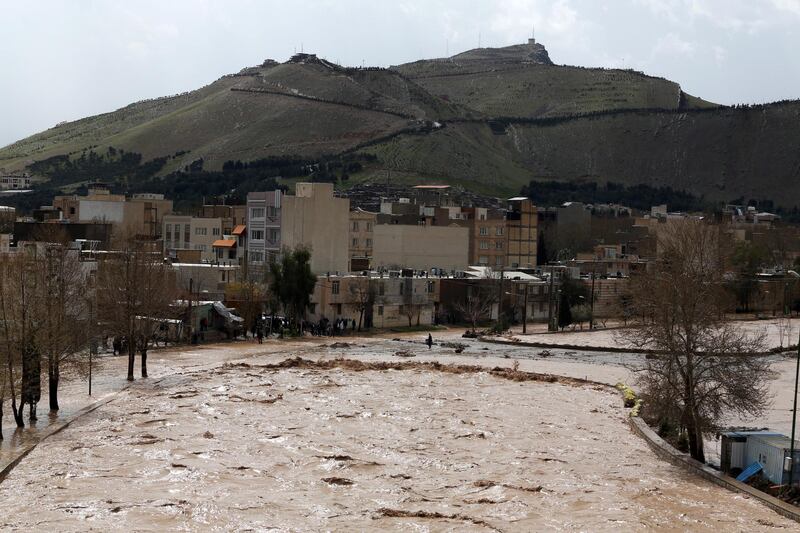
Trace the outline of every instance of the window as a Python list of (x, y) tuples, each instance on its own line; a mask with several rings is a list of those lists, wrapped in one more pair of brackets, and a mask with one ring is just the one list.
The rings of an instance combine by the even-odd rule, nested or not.
[(212, 228), (212, 235), (215, 236), (219, 236), (220, 234), (220, 228), (216, 227), (214, 228)]
[(366, 231), (368, 232), (372, 232), (373, 230), (373, 226), (372, 222), (367, 222), (366, 227)]
[(274, 206), (270, 206), (268, 209), (268, 216), (272, 218), (275, 218), (277, 215), (277, 208)]
[(504, 260), (503, 256), (497, 256), (496, 259), (496, 264), (497, 266), (501, 266), (504, 264)]
[(486, 256), (479, 256), (478, 261), (479, 264), (484, 265), (488, 264), (488, 257)]
[(278, 243), (280, 234), (279, 230), (275, 229), (270, 229), (269, 232), (269, 240), (273, 243)]
[(479, 245), (481, 250), (487, 250), (489, 249), (489, 245), (488, 241), (480, 241), (480, 245)]
[(378, 316), (383, 316), (384, 312), (384, 310), (383, 306), (378, 306), (377, 311)]
[[(379, 295), (384, 295), (385, 293), (385, 285), (382, 281), (379, 285)], [(382, 310), (382, 307), (381, 308)]]
[(502, 241), (497, 241), (496, 240), (495, 245), (496, 250), (503, 250), (504, 248), (504, 242)]
[(342, 313), (342, 304), (340, 303), (338, 304), (336, 304), (336, 313), (337, 315), (341, 315)]
[(254, 208), (251, 208), (250, 213), (251, 218), (264, 218), (265, 216), (265, 209), (262, 207), (258, 207)]
[(170, 224), (166, 224), (165, 228), (166, 240), (169, 241), (172, 239), (172, 225)]
[(74, 207), (70, 207), (69, 210), (70, 215), (72, 215), (76, 214), (76, 208)]
[(496, 234), (497, 236), (501, 236), (504, 235), (504, 227), (502, 226), (497, 226), (496, 229)]
[(185, 244), (189, 243), (191, 239), (190, 227), (189, 223), (184, 226), (184, 238)]
[(371, 248), (373, 246), (373, 242), (371, 238), (367, 238), (366, 241), (366, 246), (367, 248)]
[(309, 313), (313, 315), (316, 311), (316, 304), (314, 303), (310, 303), (308, 309), (309, 309)]
[(249, 261), (251, 262), (260, 263), (264, 261), (264, 256), (263, 252), (259, 251), (250, 251), (249, 254)]
[(333, 295), (339, 294), (340, 284), (340, 282), (338, 281), (333, 281), (331, 286), (332, 292)]
[(220, 273), (221, 277), (221, 282), (226, 282), (226, 273), (223, 269)]
[(488, 227), (484, 226), (481, 226), (479, 229), (479, 234), (482, 236), (487, 236), (489, 232), (488, 231)]
[(435, 292), (435, 282), (433, 281), (427, 281), (426, 287), (426, 291), (427, 293), (431, 293)]
[(352, 231), (356, 232), (359, 231), (359, 225), (358, 221), (354, 221), (356, 220), (352, 221)]
[(176, 246), (178, 246), (178, 244), (181, 238), (181, 225), (179, 224), (175, 224), (175, 236)]
[(357, 246), (358, 248), (358, 242), (359, 242), (358, 238), (353, 238), (352, 241), (352, 247), (356, 248)]
[(264, 240), (264, 230), (251, 230), (250, 232), (250, 236), (251, 240)]
[(196, 227), (195, 230), (195, 235), (202, 236), (208, 235), (207, 234), (207, 228), (203, 227)]

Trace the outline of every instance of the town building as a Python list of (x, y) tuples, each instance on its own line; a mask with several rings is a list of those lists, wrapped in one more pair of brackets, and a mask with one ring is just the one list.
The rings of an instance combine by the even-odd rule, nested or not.
[[(508, 239), (506, 213), (500, 210), (483, 208), (462, 208), (463, 212), (467, 215), (470, 222), (469, 226), (469, 257), (470, 265), (490, 266), (494, 268), (501, 268), (507, 265)], [(532, 236), (535, 242), (536, 236), (535, 229)]]
[(374, 229), (377, 219), (377, 214), (360, 209), (350, 211), (349, 220), (350, 227), (349, 242), (350, 271), (354, 272), (359, 271), (370, 270), (372, 261), (374, 238)]
[[(344, 272), (349, 271), (349, 199), (335, 197), (333, 183), (297, 183), (295, 196), (286, 195), (281, 198), (280, 213), (280, 240), (278, 244), (291, 249), (302, 246), (311, 249), (311, 269), (313, 273)], [(253, 229), (248, 219), (248, 230), (250, 234), (247, 245), (252, 250)]]
[(507, 245), (507, 266), (513, 268), (534, 268), (537, 263), (537, 242), (538, 236), (537, 227), (538, 221), (537, 208), (528, 197), (515, 197), (508, 200), (509, 205), (506, 217)]
[(13, 238), (12, 247), (27, 242), (34, 242), (51, 241), (55, 238), (59, 239), (64, 238), (70, 242), (74, 243), (74, 247), (84, 250), (109, 250), (112, 234), (112, 225), (108, 223), (84, 223), (30, 222), (18, 221), (13, 224)]
[(163, 228), (161, 233), (163, 237), (163, 249), (165, 256), (175, 259), (178, 257), (177, 252), (183, 250), (194, 250), (199, 251), (199, 261), (212, 261), (216, 259), (213, 243), (223, 235), (222, 218), (204, 218), (175, 215), (165, 215), (162, 220)]
[(162, 194), (136, 194), (130, 197), (111, 193), (108, 187), (102, 184), (91, 184), (86, 196), (72, 195), (64, 195), (56, 196), (53, 201), (53, 208), (59, 212), (59, 218), (67, 221), (86, 223), (90, 222), (111, 223), (121, 235), (133, 235), (150, 238), (160, 238), (163, 225), (163, 217), (172, 213), (173, 202), (164, 198)]
[(178, 286), (188, 294), (191, 284), (191, 294), (194, 299), (221, 301), (225, 300), (225, 288), (230, 283), (239, 282), (240, 268), (238, 264), (218, 263), (180, 263), (176, 262), (171, 264), (176, 274)]
[(220, 218), (222, 221), (222, 235), (230, 235), (235, 227), (239, 225), (246, 225), (247, 219), (247, 205), (206, 204), (199, 209), (196, 216), (200, 218)]
[(23, 174), (4, 174), (0, 176), (0, 190), (26, 190), (31, 188), (33, 181), (29, 175)]
[(352, 320), (366, 328), (384, 328), (435, 324), (437, 318), (440, 279), (426, 276), (401, 275), (400, 270), (386, 273), (378, 273), (372, 272), (367, 275), (341, 275), (319, 276), (311, 301), (312, 307), (308, 315), (309, 319), (316, 322), (324, 318), (330, 321), (341, 319)]
[[(282, 246), (281, 229), (282, 204), (285, 197), (280, 190), (263, 192), (250, 192), (247, 196), (247, 220), (243, 224), (248, 233), (245, 237), (247, 254), (245, 258), (249, 267), (255, 269), (262, 268), (279, 255)], [(237, 244), (241, 233), (237, 236)], [(234, 229), (242, 230), (243, 228), (238, 227)]]
[(439, 270), (462, 270), (469, 265), (469, 228), (460, 226), (435, 226), (421, 225), (379, 224), (374, 227), (373, 258), (373, 268), (392, 269), (405, 268), (428, 271), (435, 268)]

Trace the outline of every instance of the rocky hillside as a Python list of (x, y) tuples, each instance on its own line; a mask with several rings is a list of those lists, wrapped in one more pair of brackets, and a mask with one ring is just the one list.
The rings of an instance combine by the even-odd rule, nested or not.
[[(800, 133), (797, 127), (800, 104), (792, 102), (753, 107), (724, 108), (684, 93), (677, 83), (628, 70), (595, 69), (554, 65), (543, 45), (531, 42), (499, 49), (479, 48), (448, 58), (419, 61), (386, 69), (347, 69), (305, 53), (281, 64), (269, 60), (189, 93), (132, 104), (117, 111), (61, 125), (0, 149), (0, 169), (21, 170), (36, 162), (61, 155), (77, 158), (91, 148), (101, 153), (110, 146), (140, 155), (143, 162), (166, 157), (166, 163), (153, 166), (162, 177), (202, 159), (205, 170), (221, 169), (225, 161), (249, 161), (272, 156), (292, 156), (312, 161), (347, 154), (367, 154), (369, 162), (348, 183), (387, 179), (411, 182), (428, 181), (460, 184), (475, 191), (499, 196), (516, 193), (531, 180), (578, 180), (668, 186), (714, 200), (769, 199), (789, 208), (800, 204)], [(134, 179), (147, 179), (144, 170)]]

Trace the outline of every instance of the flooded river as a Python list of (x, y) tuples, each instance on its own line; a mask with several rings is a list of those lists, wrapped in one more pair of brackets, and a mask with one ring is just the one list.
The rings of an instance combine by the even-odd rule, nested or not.
[[(77, 531), (250, 530), (323, 530), (506, 531), (577, 530), (754, 531), (796, 527), (757, 502), (707, 483), (659, 460), (628, 427), (619, 396), (605, 388), (533, 381), (514, 382), (482, 372), (449, 373), (419, 369), (353, 371), (347, 368), (274, 368), (266, 366), (296, 355), (312, 359), (352, 358), (367, 361), (399, 361), (394, 352), (407, 349), (418, 360), (435, 359), (443, 362), (511, 366), (504, 350), (472, 343), (461, 355), (444, 348), (380, 339), (359, 339), (354, 347), (332, 348), (308, 342), (265, 347), (262, 355), (251, 345), (246, 345), (247, 360), (210, 369), (198, 369), (187, 356), (166, 353), (153, 357), (153, 379), (139, 382), (96, 411), (39, 445), (0, 485), (0, 524), (5, 529)], [(564, 359), (523, 360), (519, 369), (542, 371), (549, 365), (580, 373), (579, 363)], [(198, 362), (235, 360), (239, 348), (233, 346), (197, 353)], [(608, 379), (624, 370), (612, 361), (592, 367)]]

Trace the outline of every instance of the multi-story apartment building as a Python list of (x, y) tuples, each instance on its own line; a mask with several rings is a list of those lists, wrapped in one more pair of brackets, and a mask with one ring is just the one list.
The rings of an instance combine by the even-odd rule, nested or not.
[(213, 246), (214, 242), (221, 238), (223, 231), (221, 218), (204, 218), (175, 215), (168, 215), (163, 217), (163, 225), (162, 234), (164, 255), (175, 258), (179, 250), (196, 250), (200, 252), (200, 261), (212, 261), (216, 258)]
[(507, 245), (507, 238), (505, 213), (499, 210), (483, 208), (464, 208), (463, 211), (468, 215), (470, 222), (469, 256), (471, 265), (488, 266), (494, 268), (501, 268), (506, 265)]
[(368, 212), (361, 209), (350, 211), (349, 218), (349, 243), (350, 271), (358, 271), (369, 270), (371, 266), (373, 251), (374, 228), (377, 218), (377, 213)]
[(173, 202), (164, 198), (162, 194), (136, 194), (129, 198), (124, 195), (112, 194), (106, 186), (101, 184), (94, 184), (89, 187), (87, 196), (69, 195), (56, 196), (53, 201), (53, 208), (59, 212), (61, 218), (69, 221), (86, 223), (90, 222), (111, 223), (114, 227), (114, 231), (122, 235), (135, 235), (154, 239), (160, 236), (163, 226), (163, 217), (172, 213)]
[(247, 205), (207, 205), (202, 206), (198, 211), (197, 217), (202, 218), (220, 218), (222, 221), (222, 231), (223, 235), (231, 235), (235, 227), (239, 225), (246, 225)]
[[(280, 244), (289, 248), (304, 246), (311, 250), (311, 269), (314, 273), (345, 272), (349, 271), (349, 199), (335, 197), (332, 183), (297, 183), (295, 196), (286, 195), (281, 198), (280, 219)], [(251, 240), (254, 234), (248, 220), (248, 229)], [(250, 239), (247, 247), (251, 246)]]
[(284, 197), (280, 190), (264, 192), (248, 192), (245, 228), (235, 228), (247, 232), (246, 239), (246, 247), (247, 253), (244, 259), (250, 267), (261, 268), (279, 255), (282, 246), (281, 231), (281, 221), (282, 205)]
[(508, 200), (509, 206), (506, 216), (507, 248), (506, 267), (531, 269), (537, 265), (537, 221), (538, 217), (536, 207), (528, 197), (515, 197)]

